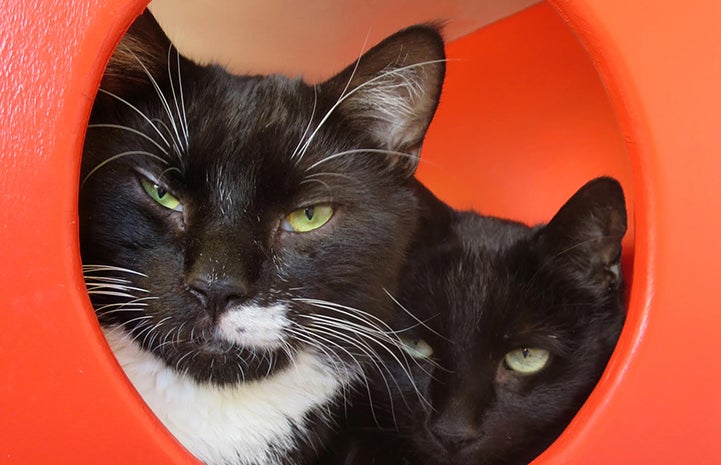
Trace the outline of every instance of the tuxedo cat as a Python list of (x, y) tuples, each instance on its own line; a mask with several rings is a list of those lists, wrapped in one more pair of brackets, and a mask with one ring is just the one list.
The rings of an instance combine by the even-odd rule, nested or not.
[(445, 70), (443, 40), (433, 27), (417, 26), (401, 31), (377, 45), (336, 76), (316, 86), (278, 76), (232, 76), (219, 67), (197, 65), (178, 54), (148, 11), (132, 25), (110, 60), (91, 114), (82, 163), (80, 198), (80, 236), (84, 273), (91, 299), (110, 346), (135, 388), (171, 433), (206, 464), (310, 464), (350, 391), (365, 388), (365, 373), (379, 367), (373, 360), (399, 342), (385, 324), (396, 310), (386, 291), (396, 292), (399, 273), (418, 222), (418, 207), (412, 188), (421, 143), (437, 106)]
[(419, 361), (411, 377), (392, 366), (393, 382), (377, 381), (372, 406), (355, 410), (346, 442), (340, 443), (328, 463), (358, 464), (475, 465), (525, 465), (541, 452), (562, 432), (597, 382), (617, 341), (625, 316), (621, 267), (621, 242), (626, 230), (625, 200), (619, 183), (611, 178), (598, 178), (583, 186), (545, 226), (531, 227), (512, 221), (451, 210), (427, 192), (421, 194), (425, 208), (422, 233), (407, 263), (397, 303), (410, 312), (393, 326), (415, 329), (405, 332), (406, 352)]

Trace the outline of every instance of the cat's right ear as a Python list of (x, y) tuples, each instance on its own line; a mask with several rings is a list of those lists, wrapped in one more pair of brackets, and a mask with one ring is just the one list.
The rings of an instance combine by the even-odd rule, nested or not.
[(334, 77), (321, 85), (322, 91), (333, 97), (334, 101), (328, 103), (336, 106), (333, 111), (338, 111), (355, 124), (361, 126), (373, 140), (385, 150), (407, 154), (407, 156), (388, 156), (389, 168), (410, 177), (417, 167), (421, 144), (437, 107), (445, 73), (445, 58), (444, 43), (437, 27), (430, 25), (419, 25), (407, 28), (391, 36), (362, 55), (356, 62)]
[(129, 96), (136, 92), (140, 92), (153, 85), (153, 80), (160, 81), (167, 76), (168, 60), (171, 44), (168, 37), (147, 8), (133, 23), (116, 48), (107, 66), (101, 82), (101, 89), (119, 96)]
[(578, 283), (588, 288), (603, 292), (609, 289), (616, 289), (622, 284), (621, 267), (621, 243), (627, 227), (627, 216), (623, 191), (619, 182), (609, 177), (602, 177), (590, 181), (570, 198), (547, 225), (539, 230), (536, 239), (545, 264), (552, 267), (563, 267), (565, 275), (574, 276)]

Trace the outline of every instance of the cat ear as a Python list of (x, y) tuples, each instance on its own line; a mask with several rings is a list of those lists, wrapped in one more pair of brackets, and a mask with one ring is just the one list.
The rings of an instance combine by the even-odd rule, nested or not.
[(445, 72), (445, 56), (443, 39), (435, 26), (420, 25), (405, 29), (391, 36), (362, 55), (358, 61), (322, 85), (322, 90), (329, 89), (329, 95), (337, 96), (337, 110), (355, 123), (364, 127), (370, 137), (387, 150), (406, 153), (411, 157), (397, 156), (387, 157), (393, 168), (408, 176), (412, 175), (418, 163), (418, 157), (423, 139), (436, 109), (440, 95)]
[(614, 178), (602, 177), (590, 181), (571, 197), (547, 225), (538, 231), (537, 240), (544, 262), (552, 261), (552, 266), (561, 266), (581, 283), (587, 283), (597, 290), (616, 289), (622, 282), (620, 265), (621, 255), (621, 242), (627, 227), (627, 218), (624, 195), (621, 185)]
[(101, 82), (101, 89), (117, 95), (126, 96), (142, 90), (152, 85), (153, 80), (160, 81), (167, 75), (168, 59), (171, 43), (151, 13), (147, 9), (133, 23), (116, 48), (107, 66)]

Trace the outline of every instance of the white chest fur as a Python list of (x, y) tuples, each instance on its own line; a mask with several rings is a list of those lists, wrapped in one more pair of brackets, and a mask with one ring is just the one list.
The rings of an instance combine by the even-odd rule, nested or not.
[(315, 355), (309, 352), (301, 352), (293, 365), (265, 380), (228, 387), (200, 384), (170, 368), (154, 356), (133, 343), (128, 335), (117, 329), (106, 331), (106, 337), (124, 371), (148, 405), (174, 436), (198, 458), (208, 464), (235, 464), (239, 465), (279, 463), (278, 456), (292, 450), (300, 435), (310, 434), (305, 421), (307, 412), (329, 405), (349, 380), (332, 371)]

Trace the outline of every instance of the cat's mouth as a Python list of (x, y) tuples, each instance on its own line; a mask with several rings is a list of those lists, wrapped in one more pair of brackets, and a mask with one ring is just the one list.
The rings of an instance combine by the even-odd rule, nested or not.
[(227, 340), (214, 332), (197, 338), (191, 341), (187, 341), (187, 346), (178, 348), (166, 359), (166, 363), (177, 370), (188, 374), (199, 382), (212, 382), (219, 385), (233, 384), (267, 378), (273, 375), (276, 371), (285, 367), (291, 360), (291, 353), (287, 351), (249, 346), (244, 346)]
[[(231, 357), (235, 354), (246, 353), (264, 354), (269, 355), (275, 352), (279, 348), (270, 340), (264, 340), (262, 337), (254, 336), (247, 337), (248, 340), (258, 341), (258, 343), (241, 343), (242, 337), (240, 337), (230, 340), (218, 329), (210, 333), (190, 342), (194, 345), (194, 352), (212, 357), (216, 356)], [(246, 332), (242, 329), (238, 329), (239, 336)]]
[(232, 343), (216, 337), (210, 337), (208, 338), (204, 338), (199, 341), (198, 347), (198, 351), (204, 353), (208, 355), (222, 355), (227, 354), (238, 348)]

